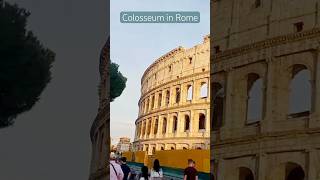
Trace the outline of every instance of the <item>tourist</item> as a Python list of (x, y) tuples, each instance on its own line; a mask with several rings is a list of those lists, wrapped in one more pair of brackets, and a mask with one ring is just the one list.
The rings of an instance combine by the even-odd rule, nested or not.
[(121, 166), (121, 168), (124, 174), (123, 180), (128, 180), (131, 174), (131, 171), (129, 167), (126, 163), (127, 160), (126, 157), (122, 157), (120, 160)]
[(141, 169), (141, 172), (139, 180), (149, 180), (148, 167), (147, 166), (143, 166)]
[(163, 179), (163, 172), (161, 166), (160, 168), (160, 163), (158, 159), (155, 159), (154, 162), (153, 167), (150, 172), (150, 178), (151, 180), (154, 179)]
[(195, 167), (195, 163), (192, 159), (188, 159), (188, 166), (184, 171), (184, 180), (198, 180), (198, 173)]
[(122, 170), (120, 165), (114, 161), (117, 159), (117, 155), (113, 152), (111, 152), (110, 155), (110, 180), (123, 180), (124, 174)]

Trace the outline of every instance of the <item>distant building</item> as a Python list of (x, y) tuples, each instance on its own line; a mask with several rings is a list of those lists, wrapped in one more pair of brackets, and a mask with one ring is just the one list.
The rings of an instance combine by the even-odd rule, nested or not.
[(117, 152), (124, 152), (129, 151), (131, 150), (131, 146), (132, 146), (130, 142), (130, 138), (125, 137), (121, 137), (119, 141), (116, 148)]

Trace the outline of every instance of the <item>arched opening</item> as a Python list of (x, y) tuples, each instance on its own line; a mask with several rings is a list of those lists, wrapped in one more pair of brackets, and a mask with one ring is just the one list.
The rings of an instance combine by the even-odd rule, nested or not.
[(299, 165), (298, 164), (289, 162), (289, 163), (286, 164), (286, 180), (304, 180), (305, 176), (305, 174), (303, 168)]
[(254, 176), (252, 172), (249, 168), (244, 167), (240, 167), (239, 170), (239, 180), (254, 180)]
[(147, 131), (147, 135), (150, 135), (151, 131), (151, 120), (149, 120), (148, 125)]
[(176, 103), (179, 103), (180, 101), (180, 88), (176, 88)]
[(155, 103), (154, 105), (155, 100), (155, 96), (153, 94), (152, 96), (151, 105), (151, 109), (154, 109), (154, 107)]
[(171, 150), (175, 150), (175, 148), (173, 147), (171, 147)]
[(200, 113), (199, 116), (199, 130), (204, 130), (205, 128), (205, 115), (202, 113)]
[(263, 111), (263, 79), (257, 74), (251, 73), (248, 75), (247, 86), (247, 98), (248, 96), (247, 103), (247, 122), (248, 124), (258, 122), (262, 119)]
[(145, 112), (148, 112), (149, 110), (149, 97), (147, 100)]
[(168, 89), (166, 92), (166, 106), (168, 106), (170, 102), (170, 91)]
[(146, 121), (145, 120), (143, 124), (143, 128), (142, 135), (144, 136), (146, 132)]
[(156, 119), (155, 122), (154, 130), (154, 134), (157, 134), (158, 130), (158, 119)]
[(191, 101), (193, 97), (193, 89), (192, 85), (188, 85), (187, 88), (187, 101)]
[(212, 83), (213, 104), (213, 106), (212, 128), (213, 130), (217, 130), (222, 127), (223, 118), (224, 106), (224, 90), (221, 84), (219, 83)]
[(187, 148), (185, 147), (183, 147), (183, 150), (187, 150)]
[(158, 107), (161, 107), (162, 101), (162, 94), (161, 92), (158, 96)]
[(294, 65), (292, 68), (292, 78), (290, 82), (289, 93), (289, 114), (293, 117), (306, 116), (310, 114), (311, 108), (312, 89), (311, 78), (311, 74), (310, 70), (308, 70), (306, 66), (302, 65)]
[(201, 82), (200, 93), (200, 98), (207, 98), (208, 94), (208, 87), (207, 83), (203, 82), (202, 84)]
[(163, 120), (163, 124), (162, 133), (165, 134), (166, 133), (167, 125), (167, 118), (164, 117)]
[(156, 148), (154, 146), (152, 149), (152, 154), (155, 154), (156, 150)]
[(183, 130), (188, 131), (190, 130), (190, 119), (189, 115), (185, 115), (185, 129)]
[(302, 167), (299, 165), (295, 163), (287, 163), (286, 166), (286, 179), (284, 180), (304, 180), (305, 178), (305, 173)]
[(177, 130), (177, 125), (178, 121), (176, 116), (173, 116), (173, 132), (174, 134)]
[(161, 147), (161, 150), (165, 150), (164, 147)]

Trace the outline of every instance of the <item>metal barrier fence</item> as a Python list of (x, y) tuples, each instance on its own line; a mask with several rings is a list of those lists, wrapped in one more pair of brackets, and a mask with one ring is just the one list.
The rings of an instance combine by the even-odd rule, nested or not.
[[(166, 167), (162, 167), (164, 175), (164, 178), (167, 180), (182, 180), (183, 178), (183, 169), (179, 169)], [(128, 166), (132, 169), (131, 170), (137, 174), (139, 174), (141, 172), (141, 168), (144, 164), (142, 163), (128, 162)], [(208, 173), (199, 172), (198, 176), (199, 178), (199, 180), (210, 180), (210, 174)]]

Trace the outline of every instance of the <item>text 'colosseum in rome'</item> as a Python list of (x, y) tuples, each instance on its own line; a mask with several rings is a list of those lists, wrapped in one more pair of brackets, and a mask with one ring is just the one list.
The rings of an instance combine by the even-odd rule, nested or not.
[(210, 71), (209, 66), (210, 54), (209, 49), (210, 41), (210, 37), (206, 36), (202, 44), (197, 45), (189, 49), (179, 47), (173, 50), (156, 60), (145, 72), (141, 80), (141, 97), (139, 101), (139, 115), (136, 121), (136, 126), (135, 141), (133, 145), (135, 151), (147, 151), (150, 156), (156, 151), (166, 150), (201, 149), (209, 149), (210, 135), (210, 104), (209, 77)]
[(211, 167), (216, 180), (320, 180), (320, 53), (320, 25), (319, 0), (298, 1), (291, 0), (211, 0), (211, 71), (212, 107), (211, 154)]

